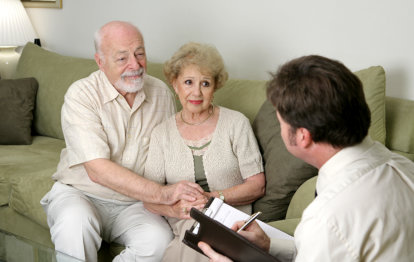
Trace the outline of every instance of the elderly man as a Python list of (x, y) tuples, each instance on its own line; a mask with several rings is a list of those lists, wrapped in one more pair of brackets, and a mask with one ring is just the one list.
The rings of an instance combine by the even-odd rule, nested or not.
[[(268, 238), (256, 223), (241, 234), (281, 260), (316, 261), (414, 261), (414, 252), (412, 246), (414, 239), (414, 163), (399, 155), (391, 152), (381, 144), (373, 141), (367, 136), (370, 123), (370, 112), (366, 102), (360, 80), (341, 63), (319, 56), (308, 56), (293, 60), (281, 67), (268, 87), (268, 97), (275, 107), (281, 127), (281, 136), (288, 150), (295, 156), (318, 168), (319, 172), (316, 186), (317, 196), (304, 212), (301, 221), (296, 230), (294, 244)], [(205, 243), (199, 243), (200, 248), (214, 261), (230, 261), (215, 252)], [(238, 223), (233, 228), (237, 229), (242, 223)]]
[(100, 28), (95, 35), (96, 61), (100, 69), (89, 76), (76, 82), (68, 89), (62, 109), (62, 126), (67, 148), (62, 150), (60, 162), (53, 177), (56, 181), (52, 188), (41, 201), (46, 211), (51, 234), (56, 250), (85, 261), (97, 261), (97, 252), (100, 247), (102, 239), (124, 245), (126, 248), (114, 261), (159, 261), (166, 247), (172, 238), (171, 230), (164, 219), (147, 211), (141, 202), (172, 204), (181, 199), (193, 201), (204, 192), (197, 184), (185, 181), (169, 186), (163, 186), (142, 177), (151, 132), (155, 126), (172, 115), (175, 109), (171, 93), (163, 82), (146, 74), (146, 56), (143, 37), (137, 27), (125, 22), (113, 21)]

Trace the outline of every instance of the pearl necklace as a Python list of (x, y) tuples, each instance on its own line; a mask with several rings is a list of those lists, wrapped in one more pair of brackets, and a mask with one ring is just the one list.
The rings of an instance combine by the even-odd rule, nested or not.
[(183, 115), (183, 109), (180, 113), (181, 120), (186, 124), (189, 125), (197, 126), (202, 124), (206, 122), (209, 118), (210, 119), (214, 112), (214, 106), (212, 103), (212, 108), (211, 112), (209, 109), (209, 113), (208, 117), (200, 122), (196, 123), (191, 123), (184, 120)]

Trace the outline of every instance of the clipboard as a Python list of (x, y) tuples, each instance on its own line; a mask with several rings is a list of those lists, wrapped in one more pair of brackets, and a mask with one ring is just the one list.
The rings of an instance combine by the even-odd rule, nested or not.
[(208, 244), (216, 251), (228, 257), (234, 261), (246, 262), (250, 261), (279, 262), (278, 260), (239, 234), (215, 220), (206, 215), (202, 212), (194, 208), (190, 209), (190, 216), (198, 222), (199, 229), (197, 234), (193, 233), (195, 225), (190, 229), (186, 231), (182, 242), (202, 254), (204, 254), (197, 246), (198, 242), (202, 241)]

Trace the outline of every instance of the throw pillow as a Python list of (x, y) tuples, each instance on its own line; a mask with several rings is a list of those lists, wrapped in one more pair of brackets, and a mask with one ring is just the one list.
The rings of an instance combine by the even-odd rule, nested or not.
[(36, 79), (32, 78), (25, 78), (23, 79), (6, 79), (0, 80), (0, 144), (7, 145), (31, 144), (32, 140), (31, 129), (33, 117), (33, 113), (38, 85)]
[(260, 220), (267, 222), (284, 219), (291, 199), (298, 187), (308, 179), (317, 174), (317, 169), (290, 154), (287, 150), (280, 135), (280, 125), (273, 106), (269, 100), (266, 100), (259, 111), (253, 123), (253, 129), (257, 139), (263, 157), (266, 180), (266, 192), (265, 196), (255, 202), (253, 206), (254, 212), (261, 211)]
[[(262, 151), (265, 168), (266, 180), (266, 195), (254, 203), (253, 208), (255, 212), (259, 211), (263, 212), (260, 219), (267, 222), (284, 219), (292, 197), (298, 188), (307, 180), (317, 174), (317, 169), (298, 159), (292, 155), (287, 151), (280, 135), (280, 128), (279, 123), (276, 117), (275, 110), (270, 102), (266, 101), (262, 106), (257, 115), (253, 124), (253, 128), (261, 150)], [(373, 139), (385, 144), (385, 74), (384, 69), (380, 66), (376, 66), (355, 72), (362, 82), (367, 103), (371, 111), (371, 125), (369, 130), (369, 134)]]

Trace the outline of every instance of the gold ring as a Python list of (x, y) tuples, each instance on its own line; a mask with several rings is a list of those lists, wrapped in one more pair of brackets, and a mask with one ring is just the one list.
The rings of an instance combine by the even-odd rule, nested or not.
[(189, 213), (187, 212), (187, 208), (185, 207), (184, 206), (182, 210), (184, 214), (185, 214)]

